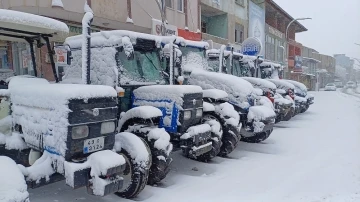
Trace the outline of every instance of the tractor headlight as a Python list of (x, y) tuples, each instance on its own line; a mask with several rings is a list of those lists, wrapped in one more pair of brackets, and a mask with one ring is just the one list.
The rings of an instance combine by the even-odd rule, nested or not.
[(104, 134), (113, 133), (115, 130), (115, 122), (105, 122), (101, 124), (101, 132), (102, 136)]
[(83, 125), (81, 126), (76, 126), (72, 128), (72, 139), (77, 140), (75, 139), (80, 139), (88, 137), (89, 133), (89, 129), (87, 125)]
[(196, 110), (196, 117), (198, 118), (202, 117), (203, 113), (203, 109), (201, 108), (200, 108)]
[(191, 117), (191, 111), (184, 111), (184, 120), (189, 120)]

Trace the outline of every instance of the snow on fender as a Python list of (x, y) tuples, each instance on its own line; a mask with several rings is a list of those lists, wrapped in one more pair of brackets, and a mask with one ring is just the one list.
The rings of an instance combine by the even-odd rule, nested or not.
[(120, 152), (123, 148), (124, 149), (129, 152), (130, 156), (135, 160), (135, 162), (143, 167), (145, 167), (149, 166), (150, 158), (149, 152), (148, 151), (143, 142), (140, 138), (133, 134), (128, 132), (124, 132), (117, 134), (115, 137), (115, 142), (114, 149), (116, 152)]
[(30, 202), (29, 198), (29, 194), (27, 191), (27, 184), (26, 184), (24, 176), (21, 171), (17, 165), (13, 160), (9, 158), (4, 156), (0, 156), (0, 191), (0, 201), (3, 202)]
[(148, 119), (158, 117), (162, 117), (163, 114), (162, 114), (161, 110), (155, 107), (149, 106), (138, 106), (140, 107), (136, 107), (129, 110), (125, 113), (122, 113), (119, 122), (117, 131), (120, 132), (123, 126), (127, 121), (131, 119), (136, 118)]

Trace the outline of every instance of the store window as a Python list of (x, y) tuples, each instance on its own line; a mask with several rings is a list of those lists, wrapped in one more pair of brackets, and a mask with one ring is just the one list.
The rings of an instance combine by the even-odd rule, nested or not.
[(236, 23), (235, 26), (235, 42), (238, 43), (242, 43), (244, 39), (243, 40), (244, 27), (243, 25)]
[(166, 7), (173, 8), (173, 0), (165, 0)]
[(30, 48), (29, 44), (25, 43), (21, 43), (15, 42), (13, 43), (12, 44), (12, 48), (13, 64), (13, 68), (15, 72), (16, 75), (30, 75), (34, 76), (34, 70), (31, 57)]
[(177, 0), (177, 10), (181, 12), (184, 12), (184, 0)]

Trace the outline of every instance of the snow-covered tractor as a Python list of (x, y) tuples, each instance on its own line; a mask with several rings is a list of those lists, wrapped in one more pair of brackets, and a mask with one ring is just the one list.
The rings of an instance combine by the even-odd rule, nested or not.
[[(225, 91), (213, 88), (215, 89), (209, 89), (203, 90), (203, 99), (204, 105), (203, 120), (215, 120), (220, 123), (221, 131), (223, 132), (222, 136), (218, 135), (216, 143), (213, 140), (213, 144), (217, 144), (221, 143), (220, 151), (217, 155), (224, 157), (231, 153), (237, 146), (241, 138), (240, 132), (242, 125), (240, 121), (240, 117), (232, 105), (228, 103), (228, 95)], [(182, 74), (182, 53), (177, 44), (183, 44), (180, 46), (191, 46), (191, 44), (205, 48), (209, 45), (205, 42), (195, 42), (193, 43), (180, 37), (162, 37), (162, 62), (166, 67), (166, 71), (170, 76), (173, 83), (171, 84), (182, 85), (185, 78)]]
[[(263, 99), (257, 95), (255, 90), (250, 83), (238, 77), (232, 75), (221, 73), (219, 71), (219, 66), (216, 67), (209, 64), (206, 55), (206, 47), (203, 42), (195, 42), (182, 39), (175, 43), (182, 52), (181, 69), (174, 71), (180, 74), (175, 76), (183, 76), (186, 84), (198, 85), (205, 89), (216, 89), (225, 91), (228, 95), (228, 101), (239, 115), (242, 127), (240, 133), (242, 141), (251, 142), (253, 143), (260, 142), (268, 138), (272, 131), (275, 119), (275, 114), (272, 108), (272, 104)], [(271, 106), (255, 106), (257, 105), (261, 105), (261, 100), (264, 101)], [(225, 65), (220, 69), (226, 69)], [(219, 58), (219, 60), (223, 60), (225, 58)]]
[(300, 108), (299, 112), (302, 113), (306, 112), (309, 108), (314, 102), (314, 97), (312, 94), (308, 94), (308, 91), (306, 86), (302, 83), (297, 81), (291, 80), (284, 80), (294, 85), (295, 89), (295, 94), (299, 103), (300, 103)]
[[(167, 148), (169, 138), (177, 148), (181, 148), (185, 156), (201, 161), (208, 161), (218, 154), (221, 146), (218, 137), (223, 134), (217, 120), (205, 119), (203, 115), (204, 110), (203, 95), (202, 89), (197, 86), (183, 86), (169, 85), (171, 80), (166, 68), (161, 61), (161, 38), (156, 36), (128, 31), (116, 30), (112, 31), (104, 31), (91, 34), (91, 84), (113, 85), (124, 90), (118, 101), (119, 111), (118, 116), (119, 122), (118, 131), (130, 131), (142, 138), (153, 148)], [(81, 78), (80, 55), (81, 36), (67, 38), (65, 45), (70, 48), (73, 59), (63, 78), (63, 82), (73, 82)], [(156, 151), (152, 150), (154, 168), (160, 170), (166, 170), (171, 160), (167, 154), (159, 155)], [(170, 137), (155, 132), (163, 143), (149, 141), (149, 129), (153, 126), (159, 127), (170, 134)], [(147, 110), (140, 110), (150, 106), (157, 108), (160, 113), (153, 113)], [(155, 182), (161, 180), (166, 173), (155, 172), (154, 176), (160, 176)]]
[[(135, 197), (145, 187), (149, 174), (151, 160), (148, 146), (139, 138), (131, 133), (116, 133), (118, 107), (116, 90), (112, 87), (100, 85), (70, 84), (53, 84), (44, 79), (38, 78), (39, 74), (36, 65), (34, 46), (40, 47), (46, 45), (48, 49), (50, 61), (56, 82), (58, 82), (50, 40), (61, 41), (67, 36), (69, 30), (66, 24), (53, 19), (21, 12), (0, 9), (0, 40), (25, 42), (29, 44), (32, 62), (31, 67), (34, 73), (33, 77), (29, 75), (12, 77), (7, 80), (8, 89), (0, 89), (1, 100), (0, 141), (0, 155), (9, 157), (18, 164), (24, 179), (29, 187), (34, 188), (66, 179), (66, 184), (74, 188), (87, 187), (88, 193), (100, 196), (114, 193), (127, 198)], [(8, 181), (12, 178), (0, 178), (0, 184), (11, 185)], [(8, 201), (24, 201), (17, 200), (19, 196), (15, 194), (10, 196)], [(18, 189), (15, 187), (9, 187), (9, 191)], [(0, 166), (11, 166), (9, 162)], [(13, 180), (20, 180), (15, 175)], [(12, 175), (10, 171), (7, 175)]]

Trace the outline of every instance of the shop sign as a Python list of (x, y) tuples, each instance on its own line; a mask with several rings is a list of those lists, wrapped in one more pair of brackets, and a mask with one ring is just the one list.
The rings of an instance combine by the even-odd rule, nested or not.
[(294, 64), (294, 71), (298, 72), (302, 72), (302, 57), (297, 55), (293, 58), (295, 59)]
[(251, 37), (244, 40), (244, 42), (242, 44), (242, 52), (244, 55), (257, 56), (261, 53), (262, 47), (261, 41), (257, 38), (255, 37)]
[(178, 36), (183, 37), (185, 39), (195, 41), (201, 41), (202, 37), (201, 38), (201, 33), (192, 32), (187, 30), (182, 29), (178, 29)]
[(55, 63), (59, 64), (60, 65), (66, 65), (67, 63), (67, 49), (63, 46), (56, 46), (58, 47), (54, 47), (55, 55), (56, 55), (56, 59)]
[[(155, 35), (161, 36), (161, 29), (162, 21), (156, 19), (152, 19), (152, 34)], [(175, 25), (165, 24), (166, 30), (166, 36), (174, 36), (172, 35), (178, 36), (178, 29)]]
[(22, 52), (21, 50), (22, 60), (22, 66), (24, 69), (29, 68), (27, 69), (32, 70), (32, 65), (31, 54), (28, 52), (30, 51), (24, 50)]

